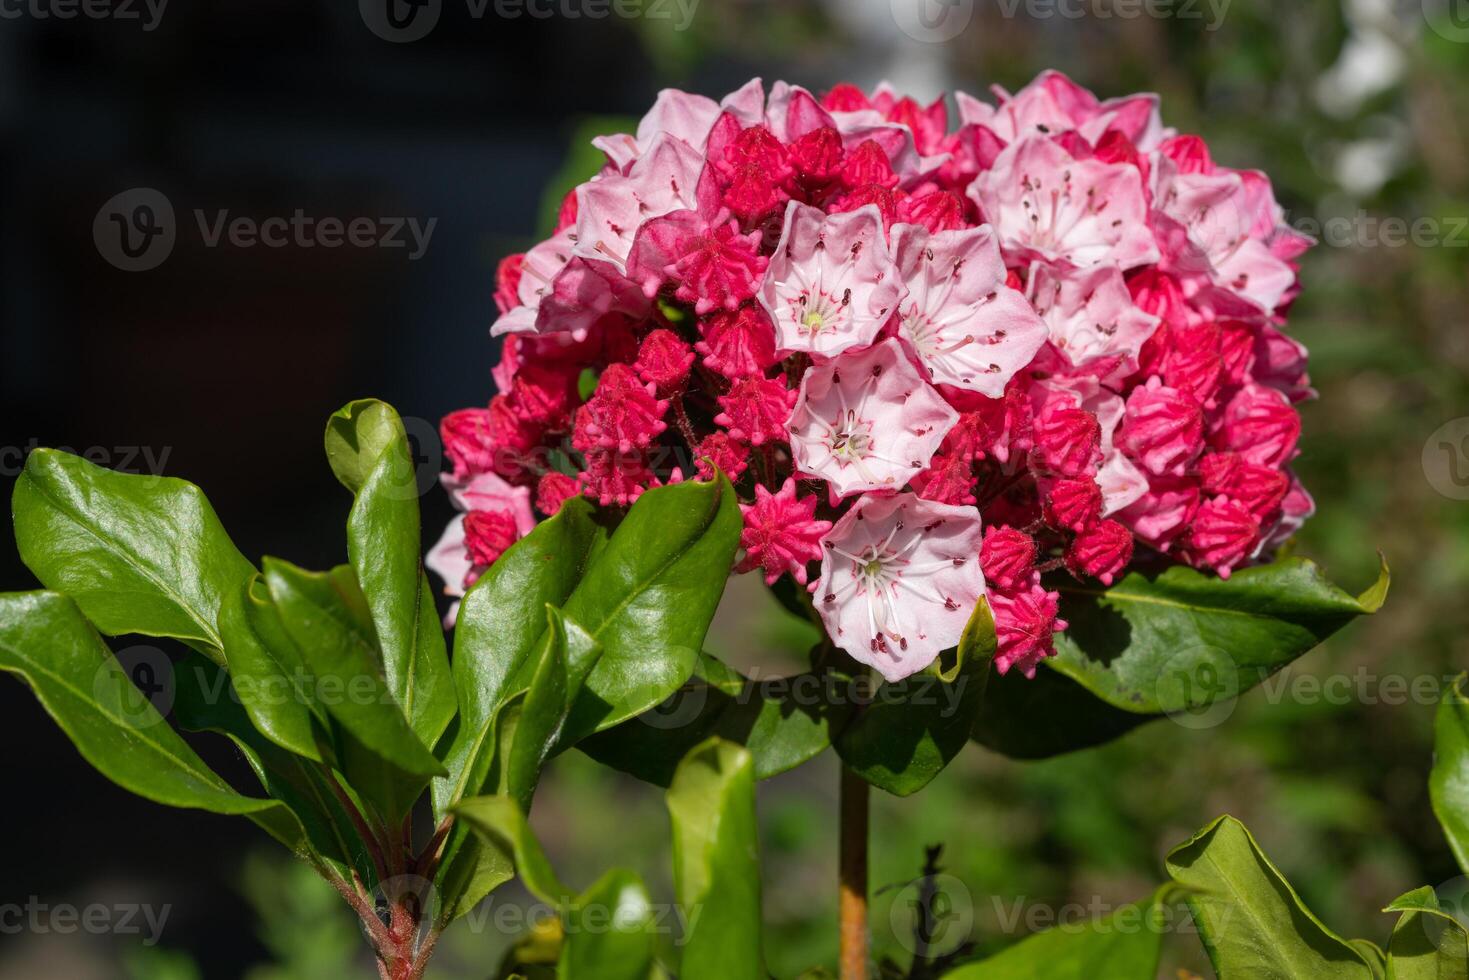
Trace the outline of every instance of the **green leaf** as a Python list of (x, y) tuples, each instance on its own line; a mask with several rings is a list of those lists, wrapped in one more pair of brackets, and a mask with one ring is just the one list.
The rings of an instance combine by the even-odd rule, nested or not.
[(1221, 977), (1248, 977), (1260, 980), (1371, 980), (1372, 966), (1357, 949), (1331, 931), (1311, 913), (1240, 822), (1227, 816), (1218, 819), (1166, 856), (1167, 869), (1172, 879), (1189, 890), (1188, 901), (1213, 968)]
[(1044, 668), (1067, 679), (1070, 687), (1042, 674), (1046, 698), (1056, 697), (1067, 710), (1047, 712), (1054, 722), (1045, 726), (1026, 724), (1024, 679), (1005, 678), (984, 705), (974, 735), (987, 746), (1017, 757), (1036, 758), (1095, 745), (1149, 720), (1169, 715), (1189, 727), (1210, 727), (1228, 717), (1230, 701), (1295, 661), (1358, 616), (1375, 613), (1386, 599), (1391, 577), (1385, 560), (1376, 584), (1355, 598), (1327, 581), (1317, 565), (1301, 558), (1284, 558), (1272, 564), (1236, 571), (1227, 581), (1178, 564), (1158, 573), (1133, 572), (1108, 590), (1092, 589), (1070, 580), (1056, 583), (1061, 595), (1060, 617), (1070, 625), (1056, 640), (1057, 656), (1044, 661)]
[(516, 873), (529, 891), (541, 901), (557, 909), (562, 918), (564, 936), (556, 976), (562, 980), (646, 980), (654, 958), (653, 905), (643, 882), (630, 871), (612, 870), (576, 897), (557, 877), (519, 807), (510, 797), (494, 796), (466, 800), (457, 805), (454, 812), (494, 849), (513, 854)]
[(1372, 941), (1363, 939), (1350, 939), (1347, 943), (1356, 950), (1368, 964), (1374, 980), (1386, 980), (1387, 974), (1387, 957), (1385, 952)]
[(224, 597), (218, 618), (233, 687), (253, 727), (276, 745), (319, 763), (324, 758), (319, 744), (322, 729), (305, 686), (306, 668), (298, 650), (285, 634), (262, 577), (254, 573)]
[(626, 870), (613, 869), (580, 895), (564, 913), (566, 937), (558, 967), (557, 980), (648, 980), (654, 957), (654, 907), (646, 888), (638, 876)]
[(988, 602), (981, 597), (968, 621), (957, 652), (957, 663), (946, 673), (937, 662), (926, 671), (879, 691), (871, 705), (860, 712), (835, 740), (835, 748), (846, 766), (868, 782), (900, 797), (915, 793), (937, 776), (968, 742), (981, 704), (997, 645), (993, 618)]
[(440, 819), (457, 800), (494, 791), (486, 782), (495, 757), (493, 724), (497, 710), (509, 697), (529, 684), (529, 671), (524, 669), (546, 642), (548, 606), (560, 607), (579, 583), (593, 555), (606, 544), (607, 532), (595, 519), (592, 505), (580, 498), (568, 501), (556, 516), (542, 523), (500, 557), (470, 589), (461, 604), (456, 627), (453, 665), (460, 714), (449, 738), (444, 760), (450, 776), (433, 782), (435, 813)]
[(745, 747), (753, 756), (756, 779), (766, 779), (805, 763), (828, 747), (833, 731), (840, 731), (851, 713), (850, 699), (828, 699), (824, 677), (813, 673), (755, 682), (707, 654), (702, 654), (694, 676), (670, 698), (655, 709), (580, 742), (578, 748), (601, 763), (667, 788), (681, 759), (698, 744), (715, 735)]
[(264, 577), (285, 629), (313, 675), (314, 697), (338, 723), (345, 734), (342, 749), (344, 769), (351, 785), (375, 806), (388, 826), (397, 826), (431, 778), (446, 771), (417, 737), (385, 683), (375, 643), (350, 569), (339, 569), (331, 573), (310, 573), (275, 558), (264, 561)]
[(1057, 927), (1032, 935), (989, 959), (964, 965), (943, 975), (946, 980), (1116, 980), (1153, 980), (1157, 977), (1163, 937), (1170, 927), (1166, 919), (1168, 896), (1172, 889), (1166, 885), (1147, 901), (1125, 906), (1109, 915), (1078, 926)]
[(262, 735), (233, 696), (229, 674), (195, 653), (177, 664), (174, 712), (180, 726), (188, 731), (213, 732), (227, 737), (238, 747), (268, 795), (283, 802), (295, 819), (291, 821), (282, 820), (278, 831), (271, 832), (292, 850), (328, 866), (345, 881), (354, 869), (370, 888), (376, 885), (376, 873), (366, 845), (360, 838), (351, 817), (333, 792), (325, 768), (286, 750)]
[(485, 781), (495, 756), (492, 722), (499, 705), (528, 686), (547, 636), (545, 606), (560, 606), (604, 651), (579, 693), (559, 738), (558, 750), (568, 747), (584, 736), (630, 719), (666, 699), (693, 673), (698, 651), (726, 583), (742, 522), (732, 489), (724, 478), (714, 482), (691, 482), (645, 492), (608, 540), (605, 521), (584, 500), (569, 501), (558, 514), (508, 550), (466, 595), (456, 630), (454, 666), (461, 714), (445, 758), (451, 777), (434, 784), (435, 811), (444, 813), (459, 799), (492, 791)]
[(422, 743), (433, 747), (457, 711), (445, 644), (430, 585), (422, 567), (417, 476), (406, 431), (395, 409), (377, 400), (351, 402), (329, 418), (325, 439), (326, 453), (337, 478), (356, 496), (347, 524), (349, 557), (369, 605), (382, 653), (383, 671), (387, 685)]
[[(556, 608), (548, 606), (542, 611), (550, 625), (549, 639), (540, 656), (529, 686), (500, 706), (491, 722), (493, 737), (485, 740), (492, 753), (484, 758), (488, 767), (481, 782), (485, 789), (514, 800), (522, 811), (528, 811), (542, 768), (552, 750), (578, 691), (602, 651), (583, 629), (564, 618)], [(440, 885), (450, 916), (461, 914), (509, 877), (505, 855), (483, 844), (478, 836), (457, 825), (450, 833), (441, 862)]]
[(1435, 723), (1435, 755), (1429, 783), (1432, 805), (1461, 869), (1469, 874), (1469, 699), (1466, 695), (1466, 675), (1461, 674), (1446, 694), (1438, 710)]
[(233, 545), (203, 493), (193, 485), (177, 479), (116, 473), (60, 451), (39, 449), (31, 453), (15, 486), (13, 500), (16, 540), (21, 557), (47, 588), (69, 595), (98, 630), (110, 635), (131, 633), (178, 638), (223, 664), (217, 615), (223, 599), (254, 569)]
[(572, 894), (559, 880), (529, 826), (523, 811), (513, 799), (507, 796), (483, 796), (462, 801), (454, 806), (454, 815), (482, 838), (513, 856), (515, 872), (529, 891), (546, 904), (560, 907)]
[(728, 480), (722, 476), (710, 482), (694, 481), (647, 491), (637, 500), (562, 608), (567, 617), (582, 625), (603, 648), (603, 656), (594, 667), (568, 719), (560, 743), (566, 748), (585, 736), (632, 718), (663, 701), (692, 675), (708, 629), (728, 579), (743, 522), (735, 494)]
[(1387, 972), (1388, 980), (1463, 980), (1469, 976), (1469, 937), (1463, 923), (1441, 906), (1432, 888), (1424, 887), (1401, 896), (1383, 911), (1401, 913), (1389, 942)]
[(522, 809), (528, 811), (543, 766), (555, 745), (574, 702), (588, 674), (601, 655), (601, 648), (581, 627), (567, 619), (556, 608), (547, 606), (551, 638), (526, 694), (515, 725), (506, 763), (506, 788)]
[(743, 747), (714, 737), (694, 749), (680, 764), (666, 796), (672, 826), (675, 894), (685, 916), (686, 928), (682, 939), (680, 977), (719, 977), (723, 980), (766, 980), (762, 954), (759, 861), (754, 792), (755, 782), (753, 758)]
[(149, 700), (141, 693), (71, 599), (53, 592), (0, 593), (0, 669), (18, 675), (32, 688), (38, 700), (92, 766), (119, 786), (147, 799), (170, 806), (249, 816), (273, 833), (280, 828), (279, 819), (285, 808), (277, 801), (243, 796), (213, 772), (166, 722)]

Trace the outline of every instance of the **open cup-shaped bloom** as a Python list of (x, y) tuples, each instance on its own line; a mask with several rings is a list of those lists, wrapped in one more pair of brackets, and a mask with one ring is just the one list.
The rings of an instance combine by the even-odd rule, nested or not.
[(947, 433), (958, 420), (958, 414), (919, 374), (895, 339), (890, 339), (873, 347), (808, 369), (787, 426), (796, 467), (802, 473), (826, 479), (835, 499), (866, 491), (899, 490), (916, 474), (926, 468)]
[(893, 229), (897, 265), (908, 294), (899, 305), (899, 322), (904, 339), (935, 382), (977, 391), (991, 398), (1002, 397), (1009, 379), (1030, 363), (1047, 338), (1047, 329), (1023, 295), (1007, 284), (1007, 272), (993, 230), (988, 226), (930, 234), (924, 226), (902, 223)]
[(785, 352), (802, 351), (828, 357), (871, 344), (901, 298), (901, 285), (885, 239), (882, 216), (874, 204), (853, 211), (827, 215), (821, 209), (793, 202), (787, 207), (782, 235), (767, 269), (758, 298), (775, 323), (777, 348)]
[(821, 576), (814, 590), (814, 602), (834, 643), (858, 661), (874, 667), (888, 682), (896, 682), (926, 667), (944, 650), (956, 646), (979, 598), (986, 593), (979, 557), (983, 538), (979, 512), (975, 507), (946, 505), (905, 493), (889, 497), (864, 497), (848, 511), (824, 539)]

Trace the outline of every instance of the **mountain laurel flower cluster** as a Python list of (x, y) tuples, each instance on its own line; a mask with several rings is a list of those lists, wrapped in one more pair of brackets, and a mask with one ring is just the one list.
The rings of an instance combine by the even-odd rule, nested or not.
[(1313, 243), (1288, 228), (1265, 175), (1216, 164), (1203, 140), (1164, 128), (1152, 94), (1102, 101), (1054, 71), (1014, 95), (996, 90), (994, 104), (958, 92), (956, 121), (942, 98), (927, 107), (880, 86), (872, 95), (842, 84), (820, 98), (797, 86), (752, 82), (720, 101), (668, 89), (633, 133), (598, 138), (605, 168), (566, 197), (554, 236), (499, 266), (494, 336), (505, 338), (489, 406), (456, 410), (441, 423), (457, 517), (429, 561), (457, 595), (534, 522), (574, 495), (625, 506), (648, 488), (722, 470), (738, 489), (746, 518), (738, 570), (806, 585), (834, 644), (892, 681), (913, 674), (957, 642), (978, 599), (986, 597), (997, 619), (998, 669), (1032, 675), (1064, 629), (1053, 573), (1109, 587), (1134, 563), (1182, 562), (1221, 577), (1271, 554), (1313, 511), (1311, 498), (1289, 469), (1301, 427), (1295, 404), (1311, 396), (1304, 348), (1281, 331), (1298, 287), (1297, 258)]

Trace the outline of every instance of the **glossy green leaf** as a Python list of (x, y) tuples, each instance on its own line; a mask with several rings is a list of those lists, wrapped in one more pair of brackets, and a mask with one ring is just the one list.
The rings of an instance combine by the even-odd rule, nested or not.
[(562, 608), (568, 618), (582, 625), (603, 649), (566, 723), (561, 742), (566, 748), (585, 736), (632, 718), (664, 700), (692, 675), (708, 629), (728, 579), (743, 522), (733, 489), (722, 475), (716, 481), (696, 481), (650, 490), (639, 497)]
[(846, 692), (846, 682), (833, 677), (831, 682), (814, 673), (755, 682), (707, 654), (702, 655), (694, 676), (659, 707), (580, 742), (577, 748), (602, 763), (664, 788), (670, 784), (680, 760), (693, 748), (713, 735), (744, 746), (753, 757), (757, 780), (769, 778), (805, 763), (828, 747), (833, 731), (840, 731), (851, 713), (851, 699), (830, 697), (825, 685), (833, 682)]
[(1429, 784), (1432, 805), (1462, 871), (1469, 875), (1469, 699), (1466, 695), (1466, 675), (1461, 674), (1446, 694), (1438, 710), (1435, 723), (1435, 753)]
[(53, 592), (0, 593), (0, 670), (16, 674), (29, 685), (44, 708), (91, 765), (119, 786), (147, 799), (170, 806), (249, 816), (275, 834), (285, 807), (276, 801), (243, 796), (213, 772), (167, 723), (144, 694), (136, 686), (71, 599)]
[(417, 476), (407, 434), (396, 411), (381, 401), (365, 400), (349, 403), (329, 418), (325, 440), (327, 455), (336, 477), (356, 496), (347, 523), (349, 557), (370, 608), (382, 655), (383, 673), (387, 686), (422, 742), (433, 747), (454, 715), (456, 706), (443, 633), (428, 580), (422, 568)]
[(519, 807), (509, 796), (490, 796), (463, 801), (454, 809), (457, 817), (471, 827), (492, 848), (512, 854), (516, 872), (528, 890), (541, 901), (557, 909), (563, 921), (563, 936), (556, 976), (562, 980), (646, 980), (654, 958), (653, 905), (642, 880), (630, 872), (614, 869), (579, 895), (574, 895), (557, 877)]
[(1388, 980), (1464, 980), (1469, 977), (1469, 936), (1464, 925), (1450, 912), (1442, 908), (1432, 888), (1424, 887), (1401, 896), (1383, 911), (1401, 913), (1393, 930), (1388, 949), (1387, 972)]
[(1147, 901), (1121, 907), (1110, 915), (1083, 924), (1052, 928), (1028, 937), (989, 959), (964, 965), (943, 975), (947, 980), (1156, 980), (1163, 938), (1171, 923), (1167, 920), (1169, 888), (1165, 887)]
[(1018, 757), (1036, 758), (1095, 745), (1152, 719), (1172, 715), (1191, 727), (1206, 727), (1227, 716), (1227, 704), (1305, 654), (1355, 618), (1376, 612), (1385, 600), (1391, 579), (1385, 560), (1376, 584), (1357, 597), (1328, 582), (1317, 565), (1301, 558), (1285, 558), (1268, 565), (1238, 570), (1227, 580), (1176, 564), (1159, 573), (1132, 572), (1110, 589), (1091, 589), (1068, 579), (1055, 584), (1061, 595), (1060, 617), (1070, 625), (1056, 640), (1057, 656), (1044, 661), (1044, 668), (1067, 679), (1069, 685), (1041, 675), (1048, 703), (1053, 696), (1068, 710), (1047, 712), (1055, 721), (1043, 727), (1025, 723), (1023, 702), (1035, 699), (1022, 691), (1024, 679), (1008, 678), (997, 684), (983, 707), (974, 735), (987, 746)]
[(601, 655), (601, 648), (583, 628), (567, 619), (553, 607), (547, 607), (551, 637), (527, 691), (516, 722), (506, 761), (505, 787), (522, 809), (528, 811), (542, 769), (557, 741), (574, 702), (587, 676)]
[[(528, 688), (518, 692), (498, 708), (491, 723), (492, 737), (485, 740), (489, 753), (481, 757), (486, 767), (480, 781), (486, 791), (513, 799), (522, 811), (528, 811), (542, 768), (556, 742), (578, 691), (602, 651), (586, 632), (549, 605), (542, 611), (550, 628)], [(455, 826), (446, 842), (439, 877), (441, 890), (451, 915), (461, 914), (509, 877), (506, 857), (461, 826)]]
[(651, 898), (641, 879), (630, 871), (616, 869), (609, 872), (577, 897), (564, 914), (566, 936), (558, 966), (557, 980), (648, 980), (654, 957), (654, 910)]
[(345, 734), (342, 747), (343, 765), (350, 784), (372, 802), (387, 825), (396, 826), (433, 776), (444, 774), (443, 767), (418, 738), (385, 683), (375, 641), (350, 569), (326, 573), (308, 573), (279, 559), (265, 559), (264, 578), (285, 629), (312, 673), (315, 698), (338, 723)]
[(219, 614), (219, 626), (233, 687), (253, 727), (276, 745), (314, 761), (323, 761), (319, 734), (323, 730), (306, 686), (306, 668), (298, 650), (285, 634), (262, 577), (254, 573), (224, 597)]
[(1374, 980), (1386, 980), (1388, 963), (1386, 953), (1372, 941), (1363, 939), (1351, 939), (1347, 942), (1359, 953), (1368, 964)]
[(1188, 900), (1213, 968), (1222, 977), (1248, 977), (1260, 980), (1371, 980), (1372, 966), (1357, 949), (1327, 928), (1305, 905), (1240, 822), (1225, 815), (1168, 854), (1165, 864), (1172, 879), (1189, 890)]
[(376, 875), (366, 844), (360, 838), (351, 817), (331, 789), (326, 768), (278, 746), (259, 732), (234, 696), (229, 675), (195, 653), (177, 664), (174, 712), (181, 727), (189, 731), (212, 732), (228, 737), (240, 750), (267, 794), (283, 803), (294, 816), (294, 821), (283, 821), (277, 839), (309, 859), (323, 864), (347, 881), (353, 869), (371, 887), (376, 884)]
[(680, 977), (719, 977), (723, 980), (766, 980), (761, 948), (761, 910), (754, 765), (750, 753), (741, 746), (714, 737), (694, 749), (680, 764), (666, 796), (672, 827), (675, 892), (687, 925), (682, 939)]
[(546, 904), (559, 907), (567, 901), (572, 893), (557, 877), (518, 804), (509, 796), (483, 796), (462, 801), (455, 806), (453, 815), (480, 836), (513, 856), (515, 873), (531, 893)]
[(22, 559), (47, 588), (69, 595), (98, 630), (110, 635), (131, 633), (178, 638), (223, 664), (217, 617), (222, 600), (254, 571), (227, 536), (204, 494), (190, 483), (170, 478), (116, 473), (64, 452), (40, 449), (31, 453), (13, 491), (16, 542)]
[(833, 743), (844, 764), (868, 782), (898, 796), (907, 796), (919, 790), (937, 776), (969, 741), (982, 702), (997, 645), (993, 617), (987, 601), (981, 597), (966, 626), (953, 667), (945, 672), (937, 662), (928, 670), (877, 691), (871, 704), (859, 712)]
[(486, 783), (495, 755), (492, 724), (500, 705), (530, 682), (527, 665), (545, 644), (547, 629), (546, 608), (561, 606), (579, 583), (593, 555), (606, 544), (607, 534), (587, 500), (569, 500), (555, 517), (543, 522), (513, 546), (470, 588), (461, 605), (456, 626), (453, 668), (460, 710), (443, 757), (450, 776), (433, 782), (434, 811), (440, 819), (457, 800), (496, 791)]

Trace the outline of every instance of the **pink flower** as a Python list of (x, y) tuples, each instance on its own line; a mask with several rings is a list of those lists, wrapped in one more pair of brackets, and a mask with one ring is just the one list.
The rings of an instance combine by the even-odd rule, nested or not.
[(1184, 551), (1189, 561), (1197, 567), (1213, 568), (1221, 578), (1228, 579), (1233, 568), (1248, 558), (1259, 542), (1260, 525), (1254, 516), (1240, 504), (1225, 497), (1217, 497), (1203, 503), (1194, 518), (1184, 545)]
[(1066, 565), (1076, 577), (1090, 576), (1110, 587), (1132, 559), (1134, 548), (1133, 534), (1123, 525), (1116, 520), (1105, 520), (1081, 531), (1073, 541), (1065, 556)]
[(828, 217), (819, 209), (793, 202), (787, 208), (783, 230), (758, 297), (775, 325), (778, 349), (785, 352), (806, 351), (831, 358), (848, 349), (871, 344), (901, 298), (899, 279), (884, 236), (881, 216), (874, 206)]
[(1164, 386), (1159, 378), (1153, 378), (1145, 385), (1134, 389), (1128, 398), (1119, 438), (1120, 446), (1148, 472), (1155, 475), (1181, 475), (1202, 449), (1203, 412), (1193, 397), (1176, 389)]
[(739, 235), (736, 223), (731, 221), (716, 226), (688, 242), (684, 255), (665, 269), (668, 278), (678, 283), (675, 294), (679, 300), (693, 305), (697, 314), (702, 315), (716, 308), (732, 310), (754, 296), (770, 260), (756, 252), (760, 239), (759, 231), (746, 236)]
[(1159, 320), (1136, 306), (1121, 274), (1114, 266), (1098, 266), (1084, 270), (1059, 270), (1039, 264), (1031, 272), (1029, 294), (1037, 312), (1045, 324), (1051, 342), (1073, 367), (1098, 366), (1103, 377), (1125, 376), (1136, 370), (1141, 349), (1157, 328)]
[(537, 509), (548, 517), (556, 515), (565, 501), (581, 494), (581, 488), (576, 478), (557, 472), (549, 472), (542, 476), (538, 484), (535, 503)]
[(425, 558), (425, 566), (443, 580), (445, 595), (460, 596), (494, 560), (519, 538), (532, 531), (536, 522), (530, 503), (530, 489), (513, 486), (494, 473), (484, 472), (464, 481), (445, 474), (442, 480), (455, 507), (462, 512), (453, 519)]
[(1057, 618), (1059, 603), (1059, 594), (1048, 591), (1039, 584), (1032, 584), (1013, 593), (993, 591), (990, 600), (995, 620), (998, 644), (995, 660), (995, 668), (1002, 676), (1017, 668), (1026, 678), (1033, 678), (1040, 661), (1055, 655), (1054, 633), (1065, 630), (1067, 624)]
[(603, 372), (594, 395), (577, 413), (573, 445), (584, 452), (595, 448), (616, 449), (623, 453), (645, 448), (668, 427), (662, 419), (668, 408), (668, 401), (656, 399), (654, 384), (642, 385), (631, 368), (623, 364), (612, 364)]
[(1103, 102), (1058, 71), (1045, 71), (1013, 97), (998, 87), (993, 88), (1000, 104), (997, 109), (960, 91), (957, 96), (962, 121), (967, 124), (983, 125), (1008, 143), (1027, 136), (1054, 134), (1074, 129), (1089, 143), (1096, 144), (1108, 130), (1114, 130), (1146, 152), (1156, 147), (1165, 132), (1158, 114), (1158, 97), (1152, 94), (1133, 95)]
[(1102, 514), (1103, 500), (1101, 488), (1095, 480), (1083, 477), (1079, 479), (1064, 479), (1055, 481), (1044, 497), (1044, 512), (1046, 523), (1055, 529), (1080, 532), (1097, 522)]
[(758, 446), (784, 439), (784, 429), (797, 397), (796, 393), (787, 389), (781, 380), (752, 376), (735, 380), (727, 393), (718, 397), (717, 401), (722, 412), (714, 418), (715, 424), (728, 428), (731, 437)]
[(1102, 462), (1101, 429), (1097, 417), (1092, 413), (1080, 408), (1069, 408), (1056, 404), (1037, 416), (1034, 426), (1035, 453), (1046, 472), (1072, 478), (1096, 475)]
[(907, 493), (888, 497), (864, 496), (847, 512), (825, 538), (821, 574), (813, 592), (815, 604), (834, 643), (860, 662), (876, 668), (889, 682), (896, 682), (924, 668), (944, 650), (956, 646), (978, 599), (986, 593), (978, 556), (983, 541), (978, 510), (926, 501)]
[(794, 174), (786, 148), (769, 130), (762, 126), (753, 126), (743, 130), (717, 155), (711, 155), (711, 161), (726, 185), (722, 202), (733, 214), (748, 225), (784, 204), (790, 198), (784, 187)]
[(1147, 492), (1118, 515), (1119, 520), (1130, 528), (1143, 541), (1159, 551), (1169, 551), (1177, 537), (1186, 530), (1200, 506), (1201, 494), (1198, 481), (1184, 478), (1159, 477), (1150, 480)]
[(981, 564), (985, 579), (1000, 590), (1016, 590), (1030, 585), (1034, 577), (1037, 546), (1034, 538), (1012, 527), (1001, 527), (991, 526), (985, 530), (981, 554)]
[(478, 568), (487, 567), (499, 558), (519, 538), (514, 518), (504, 511), (472, 511), (462, 516), (462, 525), (465, 545), (471, 565)]
[(1158, 254), (1147, 220), (1147, 209), (1139, 171), (1128, 165), (1076, 159), (1049, 138), (1029, 137), (1006, 148), (992, 169), (981, 174), (967, 191), (996, 231), (1013, 264), (1036, 260), (1078, 267), (1106, 264), (1125, 269), (1158, 261)]
[(650, 332), (643, 340), (634, 367), (639, 377), (646, 383), (655, 385), (659, 393), (671, 393), (682, 388), (694, 361), (694, 354), (690, 346), (671, 330), (657, 329)]
[(1199, 467), (1203, 492), (1210, 496), (1225, 496), (1237, 502), (1263, 523), (1277, 514), (1291, 486), (1290, 475), (1276, 468), (1250, 463), (1236, 453), (1210, 453), (1201, 458)]
[(605, 449), (594, 449), (585, 454), (585, 468), (579, 475), (579, 481), (586, 489), (586, 493), (603, 506), (617, 505), (626, 506), (634, 502), (644, 490), (656, 485), (656, 478), (648, 467), (645, 454), (638, 452), (622, 452)]
[(747, 467), (750, 448), (724, 432), (716, 431), (700, 441), (695, 448), (697, 470), (701, 479), (713, 480), (715, 468), (722, 472), (732, 481), (737, 481)]
[(1205, 275), (1217, 285), (1245, 299), (1267, 313), (1275, 309), (1295, 283), (1296, 273), (1286, 261), (1276, 256), (1257, 232), (1260, 202), (1239, 174), (1222, 170), (1210, 173), (1186, 173), (1167, 155), (1156, 154), (1153, 165), (1155, 221), (1168, 264), (1184, 273)]
[(814, 366), (805, 374), (789, 424), (792, 453), (798, 472), (827, 479), (835, 498), (872, 490), (900, 490), (909, 479), (925, 468), (959, 415), (919, 375), (896, 340), (890, 339), (859, 353), (848, 354), (827, 364)]
[(1218, 449), (1237, 452), (1248, 462), (1271, 467), (1282, 466), (1295, 456), (1301, 427), (1300, 417), (1283, 393), (1254, 383), (1240, 390), (1225, 407), (1217, 430), (1210, 441)]
[(986, 227), (933, 234), (918, 225), (896, 225), (893, 235), (899, 276), (906, 286), (906, 296), (897, 307), (901, 335), (935, 382), (975, 390), (990, 397), (1001, 397), (1010, 379), (1030, 362), (1045, 341), (1045, 327), (1022, 295), (1007, 285), (1005, 266), (992, 231)]
[(972, 463), (962, 456), (935, 454), (927, 469), (911, 478), (913, 489), (924, 499), (955, 505), (972, 505), (977, 502), (973, 492), (977, 483)]
[(774, 329), (763, 307), (748, 305), (733, 313), (719, 312), (702, 321), (703, 339), (695, 344), (695, 350), (702, 356), (707, 367), (730, 378), (761, 375), (776, 362)]
[(736, 572), (743, 573), (760, 567), (769, 586), (783, 574), (789, 572), (800, 585), (807, 583), (807, 564), (822, 559), (821, 539), (833, 526), (831, 522), (813, 519), (818, 500), (813, 496), (797, 498), (795, 478), (788, 478), (779, 492), (773, 494), (762, 485), (755, 485), (756, 503), (741, 506), (744, 522), (740, 543), (746, 555), (736, 566)]
[(581, 186), (578, 191), (578, 216), (574, 234), (575, 254), (611, 263), (619, 272), (623, 270), (638, 230), (645, 221), (680, 210), (699, 210), (697, 188), (704, 161), (702, 154), (684, 141), (664, 133), (655, 138), (648, 151), (632, 163), (626, 175), (614, 174), (601, 176)]
[(931, 233), (962, 229), (966, 227), (965, 202), (951, 192), (934, 186), (906, 197), (898, 202), (897, 218), (902, 222), (923, 227)]

